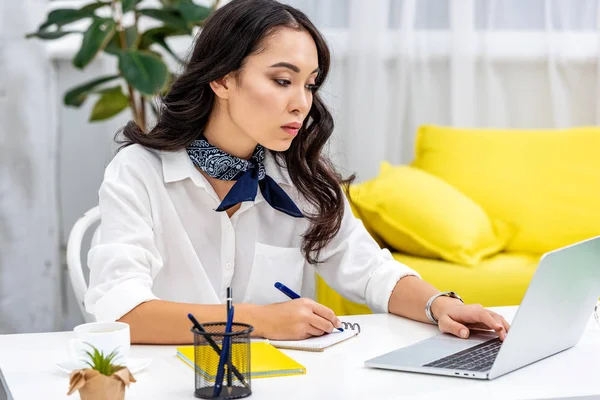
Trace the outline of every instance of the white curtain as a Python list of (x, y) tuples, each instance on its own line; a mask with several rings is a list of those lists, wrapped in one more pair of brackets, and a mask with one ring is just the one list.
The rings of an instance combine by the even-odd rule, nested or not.
[(50, 331), (58, 329), (62, 317), (59, 251), (56, 198), (56, 115), (53, 70), (40, 42), (23, 38), (26, 33), (35, 30), (45, 14), (47, 0), (0, 1), (0, 333)]
[(328, 39), (334, 58), (331, 80), (324, 88), (336, 120), (336, 129), (332, 145), (332, 155), (346, 172), (357, 172), (360, 181), (377, 175), (380, 160), (385, 159), (395, 163), (407, 163), (413, 158), (415, 130), (422, 124), (438, 124), (467, 127), (528, 128), (560, 128), (578, 125), (597, 125), (600, 121), (599, 82), (598, 77), (600, 0), (594, 0), (340, 0), (285, 0), (309, 15)]

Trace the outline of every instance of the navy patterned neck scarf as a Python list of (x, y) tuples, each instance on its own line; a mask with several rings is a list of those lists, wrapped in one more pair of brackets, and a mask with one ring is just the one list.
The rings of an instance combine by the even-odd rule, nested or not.
[(187, 153), (194, 164), (208, 175), (219, 180), (236, 181), (219, 206), (215, 211), (224, 211), (243, 201), (254, 201), (259, 186), (264, 199), (275, 209), (293, 217), (302, 218), (303, 214), (292, 200), (274, 180), (266, 174), (264, 164), (265, 150), (261, 145), (257, 146), (250, 160), (241, 159), (225, 152), (210, 144), (205, 138), (201, 137), (193, 142), (187, 149)]

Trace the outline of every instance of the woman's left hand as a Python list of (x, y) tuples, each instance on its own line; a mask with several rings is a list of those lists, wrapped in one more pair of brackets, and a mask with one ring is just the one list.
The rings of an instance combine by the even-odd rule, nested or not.
[(438, 310), (439, 314), (434, 314), (438, 321), (439, 329), (443, 332), (453, 334), (462, 338), (468, 338), (470, 332), (469, 328), (492, 330), (496, 332), (502, 341), (504, 340), (510, 327), (509, 323), (500, 315), (477, 304), (463, 304), (456, 301), (451, 304), (447, 304), (444, 308)]

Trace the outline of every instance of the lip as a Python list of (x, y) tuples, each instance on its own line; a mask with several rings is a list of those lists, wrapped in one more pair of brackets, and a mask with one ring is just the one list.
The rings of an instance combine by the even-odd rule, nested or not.
[(299, 128), (294, 128), (287, 126), (283, 126), (280, 128), (288, 134), (291, 135), (297, 135)]
[(301, 128), (302, 124), (298, 122), (291, 122), (293, 123), (289, 123), (282, 126), (282, 128), (290, 128), (295, 129), (297, 130)]

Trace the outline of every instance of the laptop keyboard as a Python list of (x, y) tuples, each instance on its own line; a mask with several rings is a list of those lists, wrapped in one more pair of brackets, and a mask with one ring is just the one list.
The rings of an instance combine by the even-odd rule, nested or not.
[(459, 352), (450, 355), (434, 361), (430, 363), (423, 365), (425, 367), (432, 367), (450, 369), (456, 369), (472, 371), (485, 371), (490, 369), (500, 349), (502, 343), (500, 339), (496, 338)]

